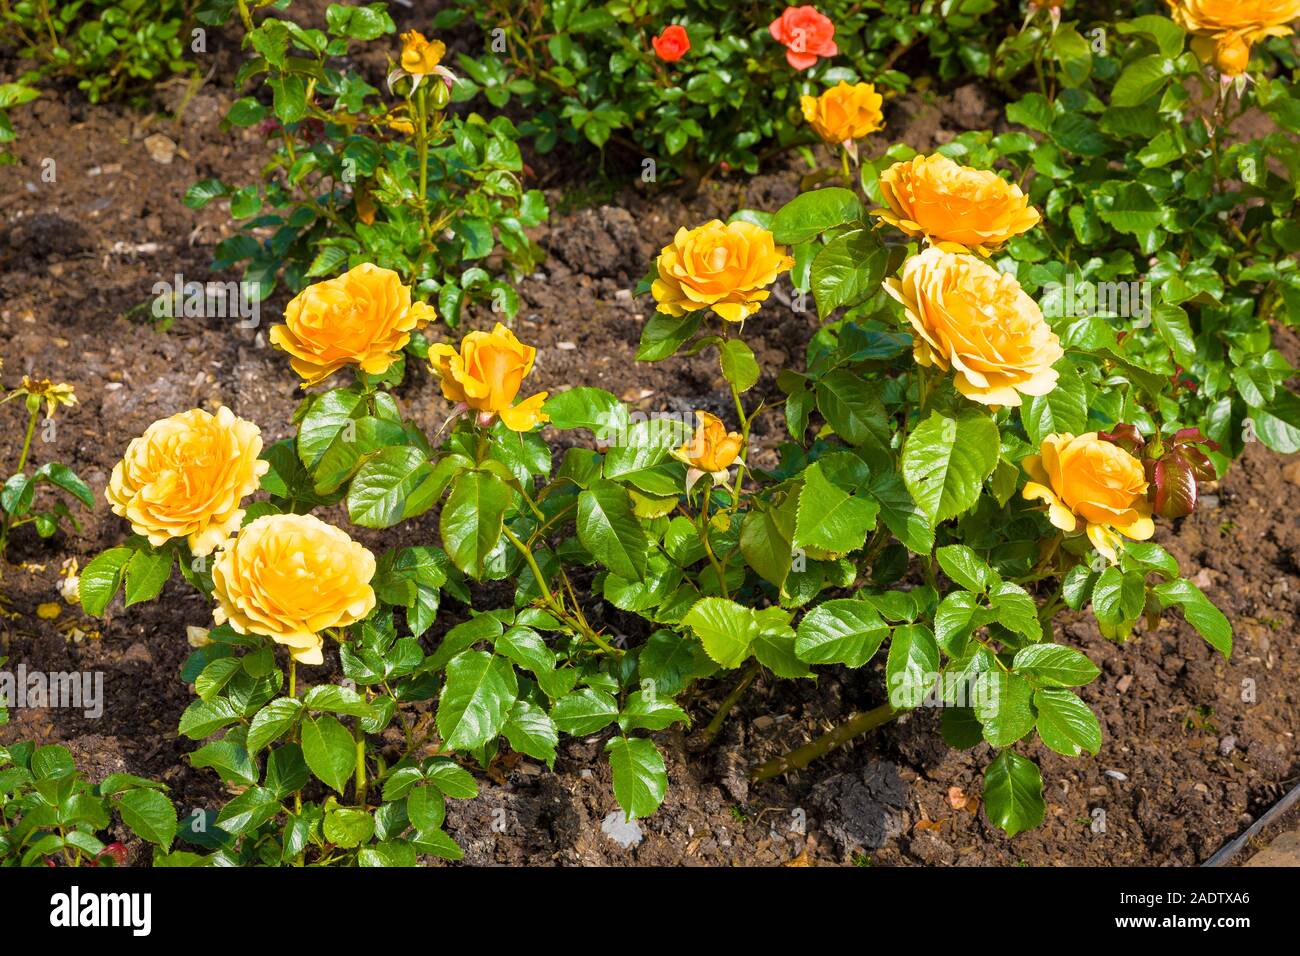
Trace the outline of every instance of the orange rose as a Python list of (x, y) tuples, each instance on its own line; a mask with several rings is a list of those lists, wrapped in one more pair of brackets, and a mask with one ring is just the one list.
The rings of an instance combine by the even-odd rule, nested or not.
[(380, 375), (387, 371), (410, 340), (410, 332), (437, 318), (433, 307), (421, 302), (412, 302), (410, 291), (394, 271), (364, 263), (337, 277), (310, 285), (286, 306), (284, 324), (271, 327), (269, 334), (271, 343), (289, 353), (294, 371), (304, 379), (304, 387), (316, 384), (347, 365), (355, 365), (367, 374)]
[(1048, 516), (1053, 525), (1068, 533), (1076, 530), (1081, 519), (1086, 525), (1086, 533), (1096, 549), (1112, 562), (1116, 561), (1120, 534), (1135, 540), (1148, 540), (1154, 533), (1151, 506), (1146, 494), (1148, 485), (1141, 462), (1117, 445), (1099, 438), (1097, 432), (1076, 436), (1066, 433), (1049, 435), (1042, 441), (1041, 454), (1023, 458), (1022, 466), (1031, 479), (1021, 492), (1026, 500), (1040, 500), (1048, 503)]
[(819, 97), (807, 96), (800, 97), (803, 115), (813, 129), (824, 141), (834, 144), (849, 142), (859, 139), (883, 127), (882, 98), (871, 83), (849, 84), (841, 80), (836, 86), (824, 91)]
[(893, 164), (879, 176), (880, 190), (889, 208), (874, 210), (872, 214), (913, 236), (924, 236), (935, 242), (948, 242), (983, 253), (1036, 226), (1042, 218), (1017, 185), (1008, 183), (994, 172), (961, 166), (940, 153)]
[(257, 425), (235, 417), (224, 405), (214, 415), (197, 408), (155, 422), (129, 444), (123, 460), (114, 467), (105, 495), (114, 513), (127, 519), (136, 533), (146, 536), (155, 548), (174, 538), (186, 538), (192, 555), (207, 556), (239, 528), (245, 512), (241, 506), (243, 498), (256, 491), (270, 464), (258, 458), (263, 445)]
[(729, 432), (719, 418), (707, 412), (696, 411), (699, 424), (690, 442), (673, 452), (674, 456), (698, 471), (725, 476), (726, 471), (739, 455), (743, 442), (741, 433)]
[(900, 278), (885, 279), (884, 290), (902, 304), (914, 332), (914, 359), (922, 366), (934, 365), (945, 371), (953, 368), (955, 389), (972, 400), (985, 405), (1020, 406), (1023, 395), (1046, 395), (1055, 387), (1059, 374), (1051, 367), (1065, 354), (1034, 300), (1027, 295), (1013, 276), (1001, 273), (976, 256), (953, 254), (933, 246), (905, 261)]
[(218, 625), (228, 622), (240, 634), (260, 634), (288, 647), (295, 660), (310, 664), (323, 663), (321, 630), (347, 626), (368, 616), (377, 601), (370, 583), (377, 567), (373, 554), (340, 530), (311, 515), (279, 514), (267, 515), (250, 522), (219, 555), (212, 569), (215, 600), (214, 619)]
[(834, 39), (835, 25), (831, 20), (810, 6), (789, 7), (769, 25), (772, 37), (787, 47), (786, 57), (789, 64), (796, 69), (802, 70), (815, 65), (819, 58), (835, 56), (838, 52)]
[(520, 390), (522, 380), (532, 371), (537, 349), (522, 344), (506, 326), (498, 322), (491, 333), (476, 331), (464, 336), (459, 352), (448, 344), (432, 345), (429, 351), (430, 366), (440, 380), (443, 394), (447, 399), (480, 411), (480, 421), (486, 424), (495, 414), (512, 431), (525, 432), (550, 418), (540, 409), (548, 394), (540, 391), (517, 405), (511, 405)]
[(792, 267), (793, 259), (785, 254), (785, 249), (775, 244), (770, 230), (739, 220), (724, 225), (720, 220), (713, 220), (694, 229), (679, 228), (672, 243), (662, 249), (656, 263), (658, 277), (653, 281), (651, 290), (660, 311), (674, 317), (709, 308), (727, 321), (740, 322), (757, 311), (770, 294), (766, 287), (774, 282), (778, 274)]
[(666, 62), (677, 62), (691, 47), (688, 35), (682, 26), (674, 24), (666, 27), (660, 35), (651, 39), (652, 46), (657, 56)]

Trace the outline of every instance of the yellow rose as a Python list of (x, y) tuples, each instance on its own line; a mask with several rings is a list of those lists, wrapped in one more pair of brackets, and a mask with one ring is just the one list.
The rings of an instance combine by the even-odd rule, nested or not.
[(801, 96), (802, 113), (815, 132), (825, 141), (833, 144), (857, 140), (883, 127), (882, 98), (871, 83), (860, 83), (851, 85), (841, 80), (836, 86), (826, 90), (819, 97)]
[(1221, 74), (1228, 77), (1238, 76), (1246, 72), (1250, 58), (1250, 45), (1238, 35), (1227, 35), (1218, 39), (1215, 43), (1212, 55), (1214, 64)]
[(674, 317), (709, 308), (727, 321), (738, 322), (755, 313), (770, 294), (767, 290), (779, 274), (793, 267), (793, 259), (785, 254), (785, 249), (775, 244), (771, 232), (751, 223), (738, 220), (727, 224), (715, 219), (694, 229), (679, 228), (671, 245), (664, 247), (656, 262), (658, 276), (653, 282), (651, 291), (660, 311)]
[(879, 176), (879, 186), (888, 209), (875, 209), (872, 214), (913, 236), (924, 236), (935, 242), (949, 243), (972, 249), (982, 254), (1037, 225), (1041, 217), (1018, 186), (1008, 183), (994, 172), (962, 166), (939, 153), (894, 164)]
[(548, 394), (540, 391), (517, 405), (512, 405), (524, 378), (531, 372), (536, 354), (536, 348), (523, 345), (505, 325), (497, 323), (491, 332), (473, 331), (463, 338), (459, 352), (448, 344), (430, 346), (429, 361), (433, 372), (439, 377), (443, 394), (447, 399), (479, 411), (481, 421), (485, 424), (496, 414), (511, 431), (528, 432), (538, 423), (550, 420), (540, 409)]
[(445, 54), (446, 47), (442, 40), (428, 40), (420, 32), (412, 30), (401, 35), (402, 49), (400, 60), (402, 69), (413, 75), (423, 75), (434, 72)]
[(215, 416), (198, 408), (152, 423), (141, 436), (131, 441), (122, 461), (115, 466), (105, 493), (114, 513), (129, 520), (134, 531), (146, 537), (156, 547), (173, 538), (186, 538), (192, 555), (208, 555), (238, 529), (245, 513), (241, 506), (242, 498), (258, 489), (260, 478), (269, 468), (269, 463), (258, 459), (262, 446), (260, 431), (255, 424), (235, 417), (227, 407), (220, 407)]
[(1171, 17), (1188, 32), (1216, 37), (1228, 34), (1238, 34), (1250, 43), (1268, 36), (1285, 36), (1293, 32), (1288, 24), (1300, 17), (1300, 0), (1205, 0), (1167, 0), (1171, 9)]
[(412, 302), (410, 291), (395, 272), (366, 262), (335, 278), (313, 284), (302, 291), (285, 307), (285, 323), (270, 328), (270, 342), (290, 354), (293, 370), (304, 379), (304, 387), (314, 385), (345, 366), (354, 365), (369, 374), (379, 375), (387, 371), (410, 339), (410, 332), (437, 318), (434, 309), (423, 302)]
[(675, 457), (701, 472), (716, 474), (723, 473), (738, 458), (743, 442), (743, 436), (735, 432), (728, 432), (723, 422), (717, 417), (707, 412), (696, 411), (699, 424), (689, 443), (672, 453)]
[(1045, 395), (1055, 387), (1058, 374), (1052, 367), (1064, 354), (1057, 337), (1043, 317), (1039, 306), (1023, 291), (1014, 277), (999, 272), (980, 258), (931, 247), (905, 261), (900, 278), (887, 278), (884, 290), (902, 304), (914, 332), (914, 357), (920, 365), (954, 370), (957, 391), (984, 405), (1020, 406), (1022, 395)]
[(213, 619), (218, 625), (228, 623), (240, 634), (260, 634), (288, 647), (293, 658), (307, 664), (322, 664), (320, 632), (329, 628), (344, 627), (368, 616), (377, 601), (370, 583), (377, 567), (373, 554), (345, 533), (311, 515), (267, 515), (248, 523), (218, 556), (213, 566), (214, 595), (217, 601)]
[(1040, 455), (1027, 456), (1021, 464), (1030, 479), (1022, 493), (1025, 499), (1046, 501), (1050, 523), (1066, 532), (1076, 532), (1080, 520), (1086, 524), (1086, 533), (1096, 549), (1112, 562), (1116, 561), (1120, 534), (1135, 540), (1147, 540), (1154, 535), (1154, 527), (1143, 466), (1138, 460), (1116, 444), (1100, 439), (1096, 432), (1076, 436), (1067, 433), (1049, 435), (1042, 442)]

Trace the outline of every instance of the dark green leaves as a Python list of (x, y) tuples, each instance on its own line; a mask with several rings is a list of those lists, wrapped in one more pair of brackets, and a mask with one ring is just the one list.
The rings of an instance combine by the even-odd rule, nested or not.
[(335, 717), (324, 715), (314, 718), (305, 718), (301, 724), (303, 756), (310, 770), (319, 779), (338, 792), (342, 793), (355, 767), (356, 751), (352, 736)]
[(458, 569), (477, 578), (482, 576), (484, 560), (495, 548), (501, 537), (504, 516), (514, 494), (495, 472), (472, 470), (463, 472), (456, 477), (440, 515), (439, 526), (444, 549)]
[(436, 723), (445, 746), (454, 750), (472, 750), (496, 738), (505, 726), (518, 693), (518, 683), (511, 661), (482, 651), (470, 650), (458, 655), (449, 662), (446, 669), (446, 682), (438, 706)]
[(645, 817), (655, 812), (663, 801), (668, 783), (666, 769), (663, 759), (652, 741), (644, 738), (615, 737), (606, 743), (605, 749), (612, 771), (614, 793), (628, 820)]

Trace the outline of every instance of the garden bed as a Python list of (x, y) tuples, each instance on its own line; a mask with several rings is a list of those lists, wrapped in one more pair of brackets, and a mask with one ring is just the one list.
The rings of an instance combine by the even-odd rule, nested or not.
[[(1008, 839), (977, 812), (987, 749), (949, 751), (938, 737), (938, 712), (921, 708), (792, 776), (751, 786), (746, 770), (884, 701), (883, 665), (825, 671), (815, 683), (758, 678), (706, 750), (680, 729), (658, 733), (672, 785), (662, 810), (629, 831), (603, 824), (616, 810), (598, 738), (566, 741), (552, 774), (534, 760), (509, 757), (480, 776), (480, 797), (448, 807), (447, 827), (472, 863), (765, 864), (1195, 864), (1203, 861), (1284, 793), (1300, 772), (1293, 733), (1300, 724), (1300, 653), (1293, 640), (1300, 611), (1300, 462), (1252, 445), (1192, 517), (1163, 524), (1157, 538), (1233, 623), (1237, 647), (1227, 663), (1180, 619), (1116, 645), (1100, 636), (1091, 615), (1067, 614), (1057, 620), (1058, 639), (1084, 650), (1104, 671), (1081, 695), (1098, 713), (1106, 736), (1100, 757), (1070, 761), (1034, 744), (1029, 753), (1042, 764), (1048, 815), (1042, 827)], [(0, 350), (7, 375), (28, 372), (73, 383), (81, 403), (62, 417), (55, 450), (98, 492), (129, 441), (153, 421), (190, 407), (227, 407), (260, 423), (268, 443), (291, 435), (300, 382), (258, 330), (215, 319), (179, 318), (168, 332), (153, 329), (147, 307), (155, 282), (215, 278), (208, 269), (213, 247), (231, 228), (220, 202), (192, 212), (180, 200), (197, 179), (255, 182), (264, 156), (256, 133), (217, 128), (229, 102), (210, 84), (188, 103), (179, 123), (113, 106), (88, 106), (73, 92), (46, 94), (14, 117), (22, 166), (0, 168)], [(211, 625), (210, 605), (176, 580), (156, 602), (93, 621), (66, 605), (54, 621), (37, 617), (37, 606), (56, 601), (62, 563), (86, 559), (123, 539), (126, 529), (101, 500), (79, 534), (42, 541), (28, 527), (11, 542), (0, 653), (33, 669), (103, 671), (108, 704), (98, 721), (64, 710), (13, 710), (0, 739), (66, 743), (92, 780), (122, 770), (165, 781), (180, 812), (221, 805), (224, 789), (210, 771), (190, 769), (184, 757), (194, 746), (174, 733), (192, 693), (175, 676), (188, 654), (186, 627)], [(747, 208), (774, 211), (798, 193), (801, 171), (792, 162), (748, 180), (711, 181), (696, 195), (621, 187), (610, 203), (555, 213), (538, 236), (549, 258), (520, 288), (519, 335), (539, 348), (534, 387), (601, 386), (644, 411), (727, 410), (730, 394), (710, 362), (681, 357), (652, 365), (633, 361), (641, 327), (654, 306), (631, 293), (647, 264), (678, 228)], [(997, 116), (976, 87), (934, 98), (902, 97), (887, 111), (890, 139), (927, 149), (964, 128), (987, 128)], [(745, 329), (763, 370), (799, 365), (816, 316), (768, 306)], [(422, 368), (395, 392), (406, 413), (432, 434), (450, 409)], [(436, 510), (395, 532), (354, 531), (375, 552), (396, 542), (437, 541)], [(736, 679), (734, 673), (700, 687), (688, 707), (697, 727), (705, 724)], [(531, 160), (554, 208), (567, 206), (564, 182), (541, 157)], [(778, 415), (755, 426), (755, 462), (773, 463)], [(449, 600), (424, 642), (429, 648), (465, 611)], [(0, 407), (0, 428), (22, 428), (21, 407)], [(262, 329), (279, 318), (285, 294), (263, 305)], [(1300, 342), (1283, 332), (1280, 343), (1289, 361), (1300, 362)], [(780, 401), (771, 370), (756, 393)], [(38, 176), (45, 156), (57, 160), (56, 182)]]

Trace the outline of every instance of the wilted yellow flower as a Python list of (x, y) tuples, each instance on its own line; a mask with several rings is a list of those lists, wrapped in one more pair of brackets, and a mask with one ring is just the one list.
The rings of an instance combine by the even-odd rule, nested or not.
[(497, 323), (491, 332), (473, 331), (462, 339), (460, 350), (446, 344), (432, 345), (429, 351), (430, 367), (439, 377), (443, 394), (447, 399), (477, 410), (484, 423), (496, 414), (511, 431), (528, 432), (538, 423), (550, 420), (540, 409), (548, 394), (540, 391), (517, 405), (512, 405), (526, 376), (532, 371), (537, 349), (522, 344), (505, 324)]
[(879, 187), (889, 209), (873, 210), (874, 215), (912, 236), (925, 236), (933, 242), (949, 243), (974, 250), (982, 254), (1037, 225), (1041, 217), (1018, 186), (1008, 183), (994, 172), (961, 166), (940, 153), (893, 164), (879, 176)]
[(1050, 523), (1068, 533), (1076, 531), (1081, 520), (1086, 524), (1086, 533), (1097, 550), (1113, 562), (1117, 561), (1118, 534), (1137, 540), (1150, 539), (1155, 531), (1147, 495), (1147, 483), (1141, 462), (1119, 446), (1101, 439), (1096, 432), (1076, 436), (1066, 433), (1049, 435), (1042, 441), (1041, 454), (1023, 458), (1022, 466), (1030, 479), (1022, 493), (1025, 499), (1046, 501)]
[(743, 437), (740, 433), (728, 432), (725, 425), (716, 415), (702, 411), (696, 411), (699, 425), (693, 434), (691, 441), (671, 454), (699, 472), (725, 476), (726, 471), (739, 455), (743, 442)]
[(850, 142), (861, 138), (883, 127), (882, 98), (871, 83), (850, 84), (841, 80), (836, 86), (826, 90), (819, 96), (801, 96), (801, 104), (803, 115), (813, 129), (824, 141), (834, 144)]
[(931, 247), (905, 261), (900, 278), (887, 278), (884, 290), (902, 304), (914, 332), (914, 357), (919, 364), (954, 370), (957, 391), (984, 405), (1020, 406), (1022, 395), (1045, 395), (1055, 387), (1058, 374), (1052, 367), (1064, 354), (1057, 337), (1044, 318), (1038, 305), (1023, 291), (1014, 276), (1004, 274), (978, 258)]
[(402, 47), (400, 62), (403, 69), (408, 73), (414, 75), (423, 75), (433, 72), (445, 55), (446, 47), (444, 42), (436, 39), (431, 41), (418, 31), (412, 30), (401, 35)]
[(42, 400), (46, 407), (46, 417), (52, 417), (57, 407), (64, 406), (70, 407), (78, 404), (72, 385), (65, 383), (55, 383), (48, 379), (35, 379), (25, 375), (18, 386), (6, 397), (5, 401), (20, 396), (25, 397), (29, 412), (34, 412)]
[(425, 302), (412, 302), (409, 288), (404, 285), (396, 272), (366, 262), (337, 277), (311, 285), (298, 294), (285, 309), (285, 323), (270, 328), (269, 341), (290, 354), (292, 369), (304, 379), (304, 387), (316, 384), (347, 365), (355, 365), (368, 374), (379, 375), (387, 371), (409, 341), (411, 332), (436, 318), (436, 311)]
[(311, 515), (266, 515), (249, 523), (219, 554), (213, 566), (214, 595), (217, 601), (213, 619), (219, 625), (227, 622), (240, 634), (260, 634), (288, 647), (293, 658), (305, 664), (319, 664), (323, 662), (321, 632), (329, 628), (345, 627), (368, 616), (377, 601), (370, 583), (377, 567), (373, 554), (340, 530)]
[(122, 461), (115, 466), (105, 493), (114, 513), (127, 519), (135, 532), (147, 536), (151, 545), (159, 546), (172, 538), (187, 538), (192, 555), (206, 556), (238, 529), (243, 518), (242, 499), (256, 490), (270, 463), (258, 459), (263, 444), (257, 425), (238, 418), (224, 405), (213, 415), (198, 408), (152, 423), (143, 435), (131, 441)]
[(679, 228), (671, 244), (663, 248), (656, 264), (658, 273), (651, 290), (660, 311), (675, 317), (708, 308), (727, 321), (740, 322), (758, 310), (770, 294), (766, 287), (771, 285), (779, 274), (793, 267), (793, 260), (781, 246), (777, 246), (770, 231), (754, 224), (738, 220), (727, 224), (713, 220), (694, 229)]
[[(447, 50), (442, 40), (430, 40), (418, 31), (412, 30), (401, 35), (402, 47), (399, 66), (391, 71), (387, 79), (389, 90), (393, 90), (394, 83), (401, 77), (408, 77), (412, 80), (411, 93), (415, 91), (426, 76), (433, 74), (442, 78), (448, 94), (456, 75), (440, 64)], [(435, 105), (445, 105), (445, 100)]]

